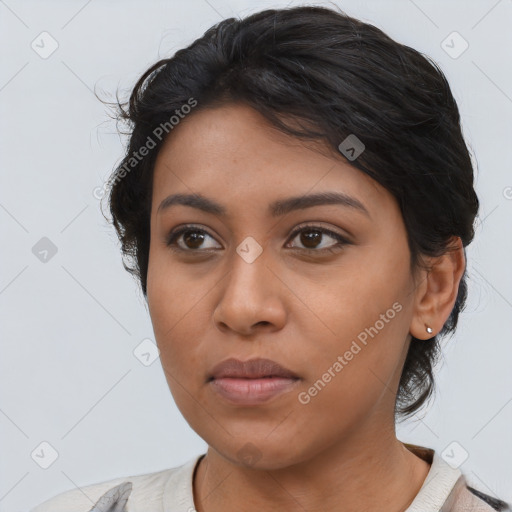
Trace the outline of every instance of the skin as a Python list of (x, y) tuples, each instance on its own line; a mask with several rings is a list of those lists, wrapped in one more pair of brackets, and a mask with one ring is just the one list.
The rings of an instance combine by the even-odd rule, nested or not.
[[(344, 511), (403, 511), (411, 503), (426, 478), (430, 465), (405, 448), (396, 437), (393, 411), (400, 375), (412, 335), (424, 340), (439, 332), (452, 310), (465, 263), (461, 239), (454, 238), (454, 251), (429, 261), (433, 269), (412, 274), (404, 223), (396, 200), (386, 189), (319, 143), (305, 143), (275, 130), (258, 112), (242, 104), (233, 104), (193, 112), (175, 127), (158, 154), (154, 172), (147, 299), (160, 356), (170, 390), (186, 421), (209, 446), (197, 469), (193, 481), (195, 506), (198, 512), (236, 511), (339, 511), (341, 503)], [(300, 376), (296, 387), (258, 406), (231, 405), (214, 393), (206, 379), (212, 367), (231, 356), (245, 361), (254, 357), (271, 358)], [(266, 213), (269, 202), (313, 192), (343, 192), (361, 201), (371, 216), (341, 205), (320, 205), (273, 218)], [(360, 332), (373, 325), (397, 301), (402, 307), (308, 404), (299, 403), (298, 394), (306, 391), (346, 352)], [(198, 193), (219, 202), (228, 210), (225, 218), (180, 204), (158, 213), (159, 202), (174, 193)], [(307, 222), (338, 233), (351, 241), (332, 254), (320, 251), (338, 242), (325, 233), (312, 243), (292, 231)], [(190, 252), (176, 252), (166, 245), (166, 236), (177, 227), (189, 223), (208, 232), (201, 243), (186, 241), (183, 235), (175, 243)], [(250, 264), (235, 250), (250, 235), (264, 251)], [(255, 456), (242, 460), (238, 451), (247, 449), (250, 442)], [(425, 324), (434, 330), (428, 335)]]

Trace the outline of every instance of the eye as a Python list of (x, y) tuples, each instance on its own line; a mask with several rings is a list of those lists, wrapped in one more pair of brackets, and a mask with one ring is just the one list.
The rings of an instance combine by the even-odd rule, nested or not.
[[(333, 253), (339, 251), (346, 245), (350, 244), (351, 242), (341, 235), (328, 229), (314, 225), (306, 225), (295, 230), (290, 239), (292, 240), (300, 234), (300, 243), (303, 244), (304, 248), (299, 247), (298, 249), (302, 251), (325, 252)], [(337, 242), (327, 247), (319, 248), (319, 242), (322, 241), (325, 235), (335, 240)]]
[[(206, 237), (214, 238), (209, 233), (202, 229), (197, 228), (193, 226), (188, 225), (170, 233), (167, 238), (166, 243), (171, 249), (178, 251), (193, 252), (201, 247)], [(176, 241), (181, 238), (181, 235), (184, 235), (182, 241), (184, 245), (176, 244)], [(208, 247), (205, 250), (211, 250), (216, 248)]]
[[(328, 229), (314, 225), (305, 225), (295, 230), (290, 237), (289, 241), (301, 234), (300, 241), (304, 247), (296, 248), (301, 251), (322, 253), (325, 252), (333, 253), (340, 250), (351, 242), (341, 235)], [(170, 233), (167, 238), (166, 243), (172, 250), (192, 253), (193, 252), (209, 252), (219, 249), (214, 247), (204, 247), (204, 242), (208, 237), (214, 240), (213, 236), (204, 230), (190, 225), (186, 225)], [(320, 243), (326, 235), (337, 242), (327, 247), (320, 247)]]

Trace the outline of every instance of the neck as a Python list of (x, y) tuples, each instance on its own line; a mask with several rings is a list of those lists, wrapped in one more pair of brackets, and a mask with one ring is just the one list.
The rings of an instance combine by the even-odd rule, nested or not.
[(210, 447), (198, 466), (194, 479), (194, 499), (197, 512), (217, 512), (229, 510), (243, 510), (247, 512), (272, 511), (329, 512), (339, 511), (341, 504), (344, 512), (379, 512), (383, 510), (402, 512), (408, 507), (419, 491), (430, 469), (430, 465), (408, 450), (396, 437), (394, 432), (364, 435), (361, 428), (358, 433), (335, 446), (330, 446), (322, 452), (292, 465), (271, 470), (247, 468), (231, 461)]

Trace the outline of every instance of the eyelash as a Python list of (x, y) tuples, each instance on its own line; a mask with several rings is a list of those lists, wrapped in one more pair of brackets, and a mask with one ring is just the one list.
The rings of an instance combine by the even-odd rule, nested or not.
[[(323, 234), (327, 234), (339, 242), (333, 246), (322, 249), (296, 248), (301, 252), (318, 253), (336, 253), (341, 250), (343, 246), (351, 244), (351, 242), (341, 235), (328, 229), (312, 224), (308, 224), (296, 229), (290, 236), (288, 240), (291, 241), (299, 234), (303, 231), (317, 231)], [(200, 250), (202, 249), (185, 249), (181, 248), (175, 244), (176, 239), (181, 235), (187, 232), (196, 232), (205, 234), (213, 238), (208, 232), (204, 230), (191, 225), (187, 225), (169, 234), (166, 241), (166, 245), (172, 250), (177, 252), (188, 253), (211, 252), (218, 249)]]

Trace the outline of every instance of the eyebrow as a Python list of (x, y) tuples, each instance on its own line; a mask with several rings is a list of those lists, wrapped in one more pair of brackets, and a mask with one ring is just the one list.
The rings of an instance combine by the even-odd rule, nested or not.
[[(337, 192), (325, 192), (308, 195), (292, 197), (275, 201), (269, 205), (269, 212), (270, 216), (275, 217), (281, 216), (295, 210), (299, 210), (313, 207), (321, 205), (330, 205), (334, 204), (351, 208), (362, 213), (371, 218), (370, 214), (364, 205), (357, 199), (346, 194)], [(174, 194), (165, 198), (160, 204), (157, 211), (158, 214), (174, 205), (183, 205), (195, 208), (211, 214), (226, 217), (228, 212), (225, 207), (213, 200), (199, 194)]]

